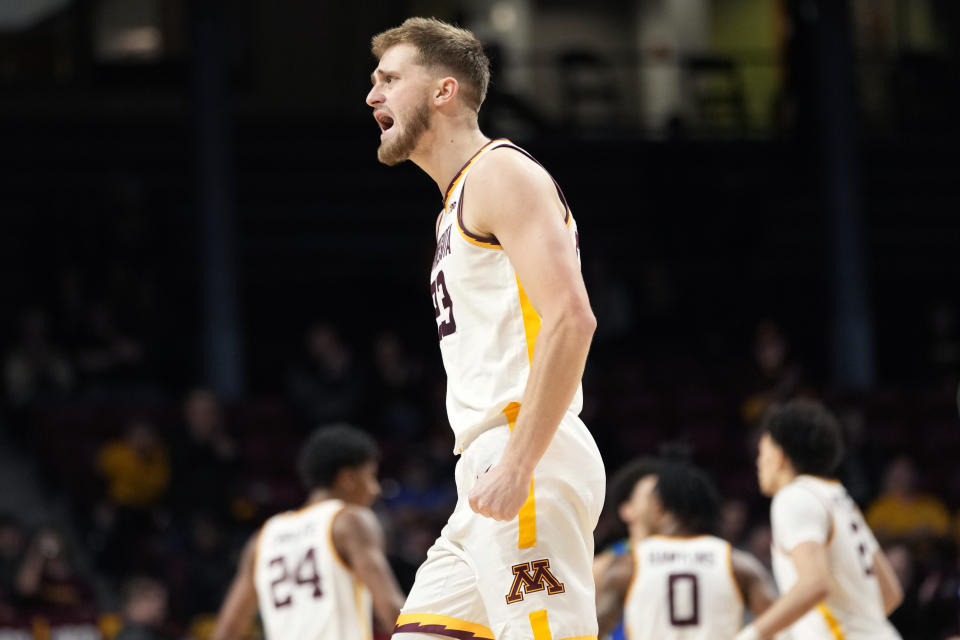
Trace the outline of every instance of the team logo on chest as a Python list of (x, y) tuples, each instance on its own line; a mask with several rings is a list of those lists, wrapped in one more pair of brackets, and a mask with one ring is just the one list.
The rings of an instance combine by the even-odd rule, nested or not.
[(450, 253), (451, 249), (450, 239), (452, 226), (448, 226), (440, 235), (438, 239), (433, 264), (434, 269), (442, 259)]
[(524, 597), (524, 593), (528, 594), (542, 591), (546, 588), (547, 594), (552, 595), (563, 593), (565, 589), (564, 585), (556, 578), (550, 570), (550, 563), (548, 558), (512, 566), (511, 569), (514, 576), (510, 589), (506, 597), (507, 605), (522, 601)]

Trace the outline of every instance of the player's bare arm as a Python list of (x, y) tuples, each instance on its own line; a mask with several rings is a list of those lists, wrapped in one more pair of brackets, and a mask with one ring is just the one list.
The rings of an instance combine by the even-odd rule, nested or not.
[(535, 467), (547, 449), (579, 384), (596, 324), (580, 271), (576, 250), (565, 224), (565, 212), (552, 181), (543, 169), (516, 151), (496, 149), (477, 165), (465, 187), (463, 205), (463, 223), (473, 232), (495, 236), (507, 254), (529, 299), (542, 319), (527, 384), (514, 430), (500, 463), (479, 479), (470, 494), (470, 504), (475, 512), (500, 520), (510, 520), (516, 516), (528, 495), (531, 477)]
[(831, 583), (828, 560), (825, 546), (818, 542), (808, 541), (797, 545), (789, 556), (797, 571), (797, 580), (793, 587), (779, 598), (759, 617), (739, 634), (736, 640), (766, 640), (793, 624), (825, 598), (829, 592)]
[(598, 624), (600, 637), (607, 635), (615, 629), (622, 615), (627, 592), (634, 576), (635, 566), (634, 558), (632, 553), (627, 553), (614, 558), (598, 577), (596, 587)]
[(258, 604), (254, 578), (254, 562), (259, 531), (248, 540), (243, 549), (237, 571), (228, 591), (226, 598), (217, 617), (215, 628), (211, 637), (212, 640), (236, 640), (246, 636), (252, 624), (257, 610)]
[(595, 555), (592, 567), (594, 580), (594, 584), (598, 584), (604, 574), (611, 565), (617, 556), (609, 550), (599, 552)]
[(346, 507), (334, 518), (332, 526), (332, 536), (335, 549), (348, 564), (359, 580), (363, 582), (371, 592), (375, 617), (383, 630), (391, 631), (396, 623), (404, 598), (386, 558), (384, 537), (382, 529), (374, 513), (368, 509), (351, 505)]
[(884, 552), (878, 548), (873, 557), (873, 569), (878, 581), (882, 598), (884, 612), (887, 617), (902, 603), (904, 596), (903, 589), (895, 572)]
[(745, 600), (745, 604), (755, 618), (763, 614), (778, 597), (771, 576), (764, 566), (751, 554), (734, 549), (731, 554), (734, 576)]

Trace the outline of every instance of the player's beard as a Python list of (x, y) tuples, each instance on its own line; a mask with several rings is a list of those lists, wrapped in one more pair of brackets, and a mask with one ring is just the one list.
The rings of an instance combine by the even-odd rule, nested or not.
[(393, 140), (381, 143), (378, 149), (378, 158), (381, 163), (392, 166), (407, 160), (415, 149), (423, 134), (429, 127), (430, 121), (430, 108), (425, 100), (413, 110), (409, 117), (409, 121), (404, 124), (403, 129)]

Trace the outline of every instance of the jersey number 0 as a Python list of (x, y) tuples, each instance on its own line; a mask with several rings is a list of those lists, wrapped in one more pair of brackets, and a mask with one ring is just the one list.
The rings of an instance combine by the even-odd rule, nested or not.
[(668, 598), (670, 622), (672, 626), (695, 626), (699, 624), (699, 607), (698, 580), (696, 575), (692, 573), (673, 573), (668, 576)]

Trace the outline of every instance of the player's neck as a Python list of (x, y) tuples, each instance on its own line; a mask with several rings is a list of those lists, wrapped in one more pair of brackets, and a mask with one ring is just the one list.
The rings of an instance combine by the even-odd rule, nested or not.
[(790, 467), (785, 467), (778, 472), (775, 481), (775, 490), (774, 494), (794, 481), (799, 475)]
[(438, 117), (434, 119), (433, 126), (424, 135), (424, 139), (415, 152), (411, 154), (410, 159), (434, 180), (443, 195), (451, 182), (460, 170), (490, 139), (480, 131), (475, 122), (450, 120)]
[(655, 533), (658, 535), (673, 537), (691, 537), (697, 534), (696, 533), (674, 520), (670, 520)]
[(638, 542), (648, 537), (653, 532), (645, 525), (636, 521), (635, 523), (628, 524), (628, 536), (631, 541)]

